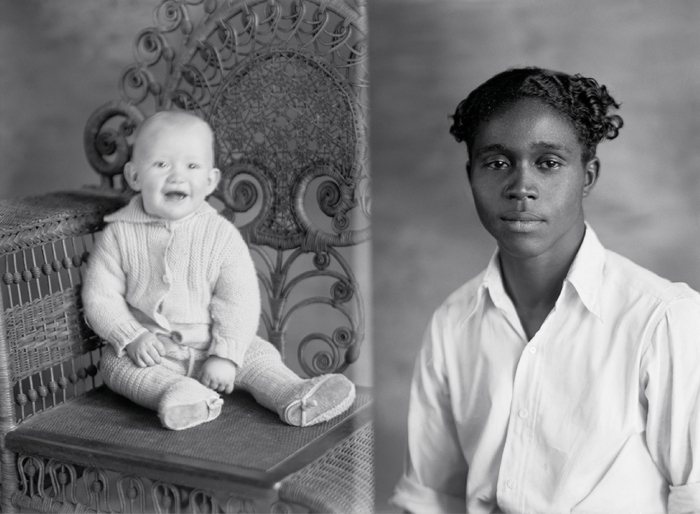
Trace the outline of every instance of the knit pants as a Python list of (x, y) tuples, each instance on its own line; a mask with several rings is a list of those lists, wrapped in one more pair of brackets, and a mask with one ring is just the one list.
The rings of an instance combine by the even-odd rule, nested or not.
[[(112, 390), (142, 406), (161, 413), (168, 403), (194, 403), (203, 401), (214, 407), (218, 407), (217, 416), (221, 406), (220, 396), (217, 392), (201, 384), (196, 378), (207, 355), (206, 351), (176, 344), (166, 337), (158, 336), (166, 349), (166, 354), (158, 365), (143, 368), (136, 366), (128, 355), (118, 357), (111, 345), (107, 345), (103, 353), (101, 368), (105, 384)], [(280, 354), (272, 344), (256, 336), (245, 354), (243, 365), (237, 369), (234, 388), (249, 391), (258, 403), (284, 416), (284, 411), (306, 381), (300, 378), (282, 362)]]

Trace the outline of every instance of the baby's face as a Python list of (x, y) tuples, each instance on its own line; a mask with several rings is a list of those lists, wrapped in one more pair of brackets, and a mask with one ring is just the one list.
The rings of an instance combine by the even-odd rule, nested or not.
[(152, 216), (170, 220), (181, 220), (196, 211), (215, 188), (220, 177), (220, 171), (213, 167), (212, 135), (206, 124), (193, 122), (168, 125), (161, 123), (148, 129), (146, 133), (141, 135), (138, 148), (131, 163), (125, 169), (127, 178), (132, 188), (141, 192), (145, 211)]

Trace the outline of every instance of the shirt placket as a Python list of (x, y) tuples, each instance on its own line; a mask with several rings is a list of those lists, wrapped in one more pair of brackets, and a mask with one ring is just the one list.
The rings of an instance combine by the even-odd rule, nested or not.
[(530, 468), (531, 456), (536, 444), (536, 429), (538, 407), (542, 381), (542, 355), (550, 331), (552, 311), (535, 336), (528, 342), (521, 328), (523, 340), (526, 344), (520, 356), (513, 381), (513, 388), (510, 414), (501, 462), (497, 487), (498, 505), (507, 512), (529, 513), (526, 499), (528, 476), (537, 471)]

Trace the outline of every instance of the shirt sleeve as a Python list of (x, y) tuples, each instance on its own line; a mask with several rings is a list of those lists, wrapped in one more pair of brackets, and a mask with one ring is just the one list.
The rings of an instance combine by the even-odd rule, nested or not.
[(122, 356), (127, 345), (147, 330), (132, 314), (126, 301), (126, 276), (122, 266), (119, 247), (114, 229), (109, 224), (97, 237), (95, 245), (90, 254), (83, 279), (82, 296), (85, 315), (89, 326), (101, 337), (113, 345), (118, 356)]
[(438, 312), (434, 316), (424, 338), (423, 345), (416, 362), (411, 389), (408, 422), (408, 446), (404, 473), (397, 485), (391, 502), (407, 511), (415, 513), (453, 513), (466, 511), (466, 481), (468, 469), (458, 438), (450, 397), (445, 367), (445, 350), (444, 323)]
[(645, 394), (648, 407), (646, 432), (649, 451), (660, 470), (671, 484), (668, 502), (668, 514), (700, 513), (700, 300), (694, 296), (674, 300), (669, 306), (655, 329), (642, 361), (642, 375), (645, 379)]
[(208, 355), (214, 355), (231, 360), (240, 367), (243, 363), (245, 353), (257, 332), (261, 308), (260, 294), (256, 270), (249, 249), (236, 229), (232, 226), (234, 230), (229, 243), (225, 249), (222, 264), (213, 290), (210, 308), (212, 319), (212, 342), (208, 351)]

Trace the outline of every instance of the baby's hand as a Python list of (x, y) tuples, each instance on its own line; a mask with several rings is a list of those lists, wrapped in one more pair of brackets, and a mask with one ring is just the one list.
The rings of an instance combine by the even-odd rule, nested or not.
[(127, 353), (135, 364), (139, 367), (149, 367), (161, 363), (161, 356), (165, 356), (166, 352), (164, 345), (159, 341), (155, 335), (149, 332), (145, 332), (139, 336), (133, 341), (126, 346)]
[(199, 376), (199, 381), (204, 385), (218, 392), (229, 394), (233, 391), (236, 372), (236, 365), (230, 360), (212, 355), (203, 363)]

